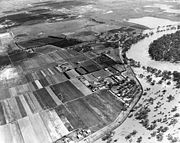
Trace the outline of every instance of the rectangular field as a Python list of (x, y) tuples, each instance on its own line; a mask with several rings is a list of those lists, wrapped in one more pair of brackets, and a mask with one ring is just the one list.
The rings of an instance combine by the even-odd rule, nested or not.
[(9, 105), (7, 100), (3, 100), (5, 101), (2, 101), (2, 103), (4, 114), (6, 121), (6, 123), (9, 123), (15, 121), (15, 119), (13, 115), (11, 107)]
[(6, 124), (6, 120), (5, 119), (3, 107), (1, 101), (0, 103), (0, 125), (2, 125)]
[(43, 109), (53, 108), (53, 107), (57, 106), (57, 105), (51, 96), (45, 88), (41, 88), (43, 89), (36, 90), (34, 93), (34, 95), (35, 95), (37, 99), (43, 107)]
[(17, 95), (15, 98), (19, 109), (22, 117), (28, 116), (27, 115), (27, 114), (23, 105), (19, 97)]
[(114, 113), (119, 114), (121, 111), (124, 105), (123, 104), (120, 100), (117, 100), (119, 99), (110, 92), (111, 91), (105, 90), (101, 90), (99, 94), (98, 95), (102, 100), (104, 103), (108, 105), (108, 103), (110, 107), (111, 106), (114, 111)]
[(6, 88), (2, 86), (1, 88), (0, 86), (0, 100), (3, 100), (11, 97), (10, 92), (9, 94), (8, 88)]
[(9, 124), (7, 124), (3, 126), (0, 126), (0, 139), (1, 143), (12, 143), (13, 142), (13, 138), (11, 133)]
[(51, 143), (52, 141), (47, 130), (45, 125), (39, 114), (37, 114), (39, 113), (35, 114), (32, 116), (30, 116), (30, 121), (34, 131), (37, 136), (37, 137), (39, 141), (39, 143)]
[[(87, 127), (84, 123), (80, 118), (80, 117), (76, 115), (72, 115), (67, 108), (63, 105), (59, 105), (61, 106), (57, 106), (55, 109), (56, 112), (62, 121), (66, 122), (66, 123), (65, 125), (68, 130), (68, 131), (72, 131), (73, 129), (74, 127), (74, 129), (81, 128), (85, 128)], [(71, 125), (68, 125), (66, 121), (64, 120), (67, 120)], [(72, 125), (72, 127), (70, 126)]]
[[(27, 99), (28, 97), (29, 102), (31, 102), (32, 106), (31, 104), (31, 108), (35, 111), (33, 112), (38, 112), (43, 110), (42, 107), (33, 93), (28, 93), (27, 95), (26, 93)], [(30, 104), (30, 103), (29, 103), (29, 104)]]
[(21, 134), (20, 128), (17, 122), (12, 122), (14, 123), (9, 124), (12, 136), (14, 142), (12, 143), (25, 143), (23, 137), (22, 136), (22, 132)]
[(51, 138), (51, 139), (53, 142), (60, 138), (61, 138), (61, 134), (58, 133), (56, 129), (56, 127), (53, 122), (48, 113), (48, 111), (43, 111), (39, 113), (42, 120), (44, 124), (45, 125), (48, 132)]
[(102, 69), (102, 70), (97, 71), (92, 73), (93, 76), (97, 78), (101, 77), (99, 78), (105, 78), (111, 75), (110, 73)]
[(29, 117), (25, 117), (25, 118), (18, 120), (18, 122), (23, 138), (25, 143), (39, 143), (39, 141), (35, 132), (34, 131), (33, 127), (30, 121)]
[(91, 73), (101, 69), (99, 65), (97, 65), (94, 61), (90, 60), (88, 60), (86, 61), (81, 64), (84, 69), (89, 73)]
[(63, 103), (79, 98), (85, 96), (69, 81), (65, 81), (67, 82), (64, 82), (54, 85), (51, 86), (51, 88), (56, 95)]
[(27, 53), (23, 51), (24, 52), (20, 52), (13, 54), (9, 55), (10, 58), (13, 63), (17, 62), (18, 61), (26, 60), (28, 57), (27, 58)]
[(115, 120), (121, 111), (121, 109), (120, 107), (118, 112), (115, 108), (114, 109), (113, 103), (110, 103), (103, 99), (99, 96), (97, 95), (99, 94), (93, 94), (91, 95), (90, 95), (86, 97), (85, 98), (86, 102), (90, 105), (92, 109), (94, 109), (97, 113), (98, 114), (101, 116), (102, 121), (103, 121), (107, 124)]
[(11, 110), (12, 117), (16, 120), (21, 118), (20, 108), (19, 110), (15, 97), (13, 97), (7, 100), (8, 102), (9, 107)]
[(104, 123), (101, 118), (95, 110), (93, 110), (86, 101), (82, 99), (77, 99), (79, 100), (75, 100), (66, 104), (65, 106), (66, 106), (73, 116), (78, 116), (88, 128), (95, 127), (100, 127), (104, 126)]
[(69, 132), (65, 125), (63, 123), (58, 115), (55, 111), (56, 110), (51, 110), (47, 111), (47, 112), (50, 118), (53, 123), (54, 127), (55, 126), (57, 133), (61, 135), (62, 136), (69, 134)]
[(110, 66), (114, 65), (115, 63), (116, 65), (116, 62), (107, 56), (103, 54), (103, 55), (96, 57), (94, 60), (100, 65), (104, 68)]

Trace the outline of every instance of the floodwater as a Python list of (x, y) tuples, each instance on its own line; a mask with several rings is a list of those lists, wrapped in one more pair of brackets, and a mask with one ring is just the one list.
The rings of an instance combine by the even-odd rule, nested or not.
[(171, 13), (180, 14), (180, 10), (176, 9), (175, 8), (174, 10), (172, 5), (160, 4), (156, 4), (152, 5), (148, 5), (144, 7), (151, 8), (159, 8), (165, 12), (167, 13)]
[(166, 19), (158, 18), (154, 17), (150, 17), (146, 16), (148, 17), (137, 18), (133, 18), (128, 20), (128, 22), (134, 23), (146, 26), (150, 28), (155, 28), (159, 26), (162, 26), (172, 24), (172, 25), (175, 24), (179, 23), (177, 21), (173, 21)]
[(151, 66), (151, 67), (163, 70), (174, 71), (180, 71), (180, 63), (176, 63), (164, 62), (156, 61), (152, 60), (150, 56), (149, 55), (148, 51), (150, 43), (151, 43), (155, 40), (159, 38), (165, 34), (168, 34), (176, 32), (176, 30), (170, 30), (172, 31), (167, 31), (159, 33), (155, 33), (153, 36), (143, 39), (145, 40), (140, 41), (136, 44), (132, 45), (131, 49), (127, 52), (127, 57), (130, 58), (135, 59), (133, 60), (138, 61), (140, 62), (142, 66)]

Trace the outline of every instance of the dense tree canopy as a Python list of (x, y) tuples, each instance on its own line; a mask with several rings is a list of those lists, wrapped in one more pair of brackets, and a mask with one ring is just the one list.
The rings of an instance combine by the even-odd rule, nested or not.
[(149, 50), (149, 54), (153, 60), (160, 61), (165, 61), (176, 62), (180, 61), (180, 31), (175, 32), (177, 33), (169, 34), (165, 35), (158, 39), (153, 41), (150, 45)]

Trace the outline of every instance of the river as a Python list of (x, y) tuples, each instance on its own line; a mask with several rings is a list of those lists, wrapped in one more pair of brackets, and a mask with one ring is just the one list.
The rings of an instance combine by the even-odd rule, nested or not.
[(178, 30), (168, 30), (170, 31), (159, 32), (161, 33), (156, 33), (153, 35), (140, 41), (137, 43), (131, 46), (130, 50), (126, 53), (127, 57), (130, 58), (135, 59), (133, 60), (138, 61), (140, 62), (142, 66), (151, 66), (151, 67), (163, 70), (174, 71), (180, 71), (180, 63), (176, 63), (164, 62), (156, 61), (152, 60), (148, 53), (149, 45), (155, 40), (159, 38), (165, 34), (168, 34), (176, 32)]

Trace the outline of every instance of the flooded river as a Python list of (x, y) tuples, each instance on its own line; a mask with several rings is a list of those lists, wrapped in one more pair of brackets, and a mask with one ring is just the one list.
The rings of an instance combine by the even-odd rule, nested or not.
[[(155, 29), (151, 31), (155, 32), (153, 33), (155, 34), (151, 36), (142, 40), (137, 43), (133, 45), (132, 46), (128, 52), (126, 54), (128, 58), (131, 58), (135, 60), (140, 62), (142, 66), (150, 66), (158, 69), (172, 71), (177, 70), (175, 71), (180, 71), (180, 63), (176, 63), (164, 62), (156, 61), (152, 60), (150, 56), (149, 55), (148, 51), (150, 43), (151, 43), (155, 40), (161, 37), (165, 34), (169, 34), (174, 33), (177, 31), (175, 30), (171, 30), (157, 33), (154, 31), (156, 31)], [(160, 20), (159, 18), (157, 22), (154, 22), (154, 26), (151, 27), (155, 27), (159, 26), (155, 24), (159, 23), (166, 24), (166, 25), (174, 23), (173, 24), (178, 23), (176, 22), (171, 21), (168, 23), (166, 23), (166, 22), (170, 21), (168, 20), (165, 22), (164, 18), (161, 22), (161, 18)], [(143, 17), (145, 18), (139, 19), (138, 18), (139, 22), (143, 23), (143, 20), (144, 22), (144, 26), (146, 24), (144, 20), (146, 19), (148, 17)], [(136, 22), (137, 22), (137, 19), (131, 19), (131, 21)], [(150, 18), (148, 18), (148, 19), (150, 20)]]

